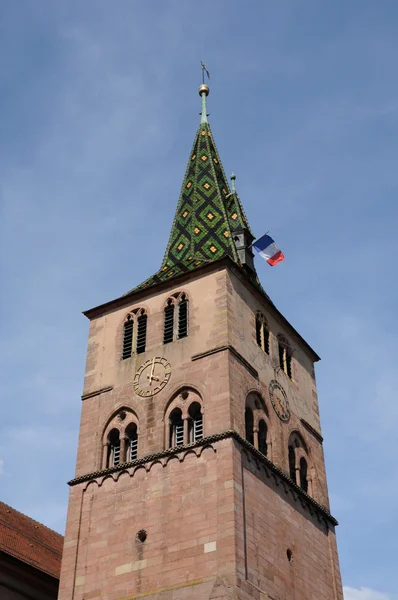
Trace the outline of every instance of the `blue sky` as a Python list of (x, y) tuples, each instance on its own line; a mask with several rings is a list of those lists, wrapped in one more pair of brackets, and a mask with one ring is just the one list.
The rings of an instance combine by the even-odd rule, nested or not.
[(257, 266), (263, 284), (273, 301), (322, 357), (317, 374), (332, 510), (340, 522), (338, 540), (346, 600), (398, 600), (396, 557), (398, 470), (397, 466), (398, 374), (396, 366), (398, 289), (396, 276), (397, 236), (398, 146), (397, 3), (392, 1), (292, 0), (169, 2), (24, 0), (2, 3), (0, 10), (0, 266), (1, 273), (0, 356), (2, 390), (0, 410), (1, 499), (63, 533), (68, 493), (66, 482), (74, 472), (88, 324), (81, 311), (120, 295), (155, 272), (162, 259), (191, 145), (199, 120), (200, 59), (205, 61), (211, 73), (210, 120), (225, 171), (237, 173), (237, 188), (256, 235), (269, 230), (286, 255), (286, 261), (273, 270), (260, 261)]

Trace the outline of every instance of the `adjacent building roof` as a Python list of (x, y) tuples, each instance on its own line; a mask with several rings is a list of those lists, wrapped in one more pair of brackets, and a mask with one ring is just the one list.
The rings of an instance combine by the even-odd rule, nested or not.
[[(233, 185), (231, 190), (220, 159), (207, 118), (206, 107), (206, 98), (210, 90), (205, 84), (198, 89), (202, 99), (202, 109), (201, 122), (195, 137), (184, 178), (175, 216), (164, 258), (159, 271), (140, 285), (127, 293), (127, 294), (151, 287), (159, 283), (173, 278), (187, 271), (191, 271), (209, 262), (215, 261), (227, 255), (236, 263), (241, 266), (233, 237), (234, 232), (245, 230), (253, 237), (240, 200)], [(251, 278), (259, 285), (258, 279), (255, 273), (251, 273)]]
[(42, 571), (50, 575), (59, 580), (63, 545), (63, 536), (21, 513), (4, 503), (0, 502), (0, 551), (10, 555), (29, 565)]

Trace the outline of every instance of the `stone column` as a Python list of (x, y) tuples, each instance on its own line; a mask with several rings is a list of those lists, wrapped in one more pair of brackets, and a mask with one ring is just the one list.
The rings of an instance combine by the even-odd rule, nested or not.
[(109, 443), (105, 443), (103, 446), (102, 461), (102, 469), (106, 469), (109, 465), (107, 464), (108, 458), (109, 447)]

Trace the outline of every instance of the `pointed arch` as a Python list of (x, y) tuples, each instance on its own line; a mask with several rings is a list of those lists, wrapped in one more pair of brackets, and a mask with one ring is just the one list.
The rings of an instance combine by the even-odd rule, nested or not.
[(289, 343), (285, 337), (281, 334), (279, 334), (277, 340), (278, 338), (278, 345), (279, 365), (283, 372), (292, 380), (292, 349)]

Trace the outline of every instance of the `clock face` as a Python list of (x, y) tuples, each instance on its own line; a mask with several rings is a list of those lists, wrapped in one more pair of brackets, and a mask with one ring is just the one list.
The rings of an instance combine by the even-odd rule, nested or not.
[(169, 381), (171, 374), (171, 367), (169, 363), (165, 358), (159, 357), (154, 357), (154, 358), (147, 360), (137, 371), (134, 378), (134, 388), (136, 393), (140, 396), (145, 397), (149, 397), (154, 395), (161, 391)]
[(285, 392), (281, 385), (276, 381), (272, 381), (269, 387), (270, 397), (272, 405), (276, 413), (281, 420), (285, 422), (289, 421), (290, 416), (290, 412), (288, 400)]

